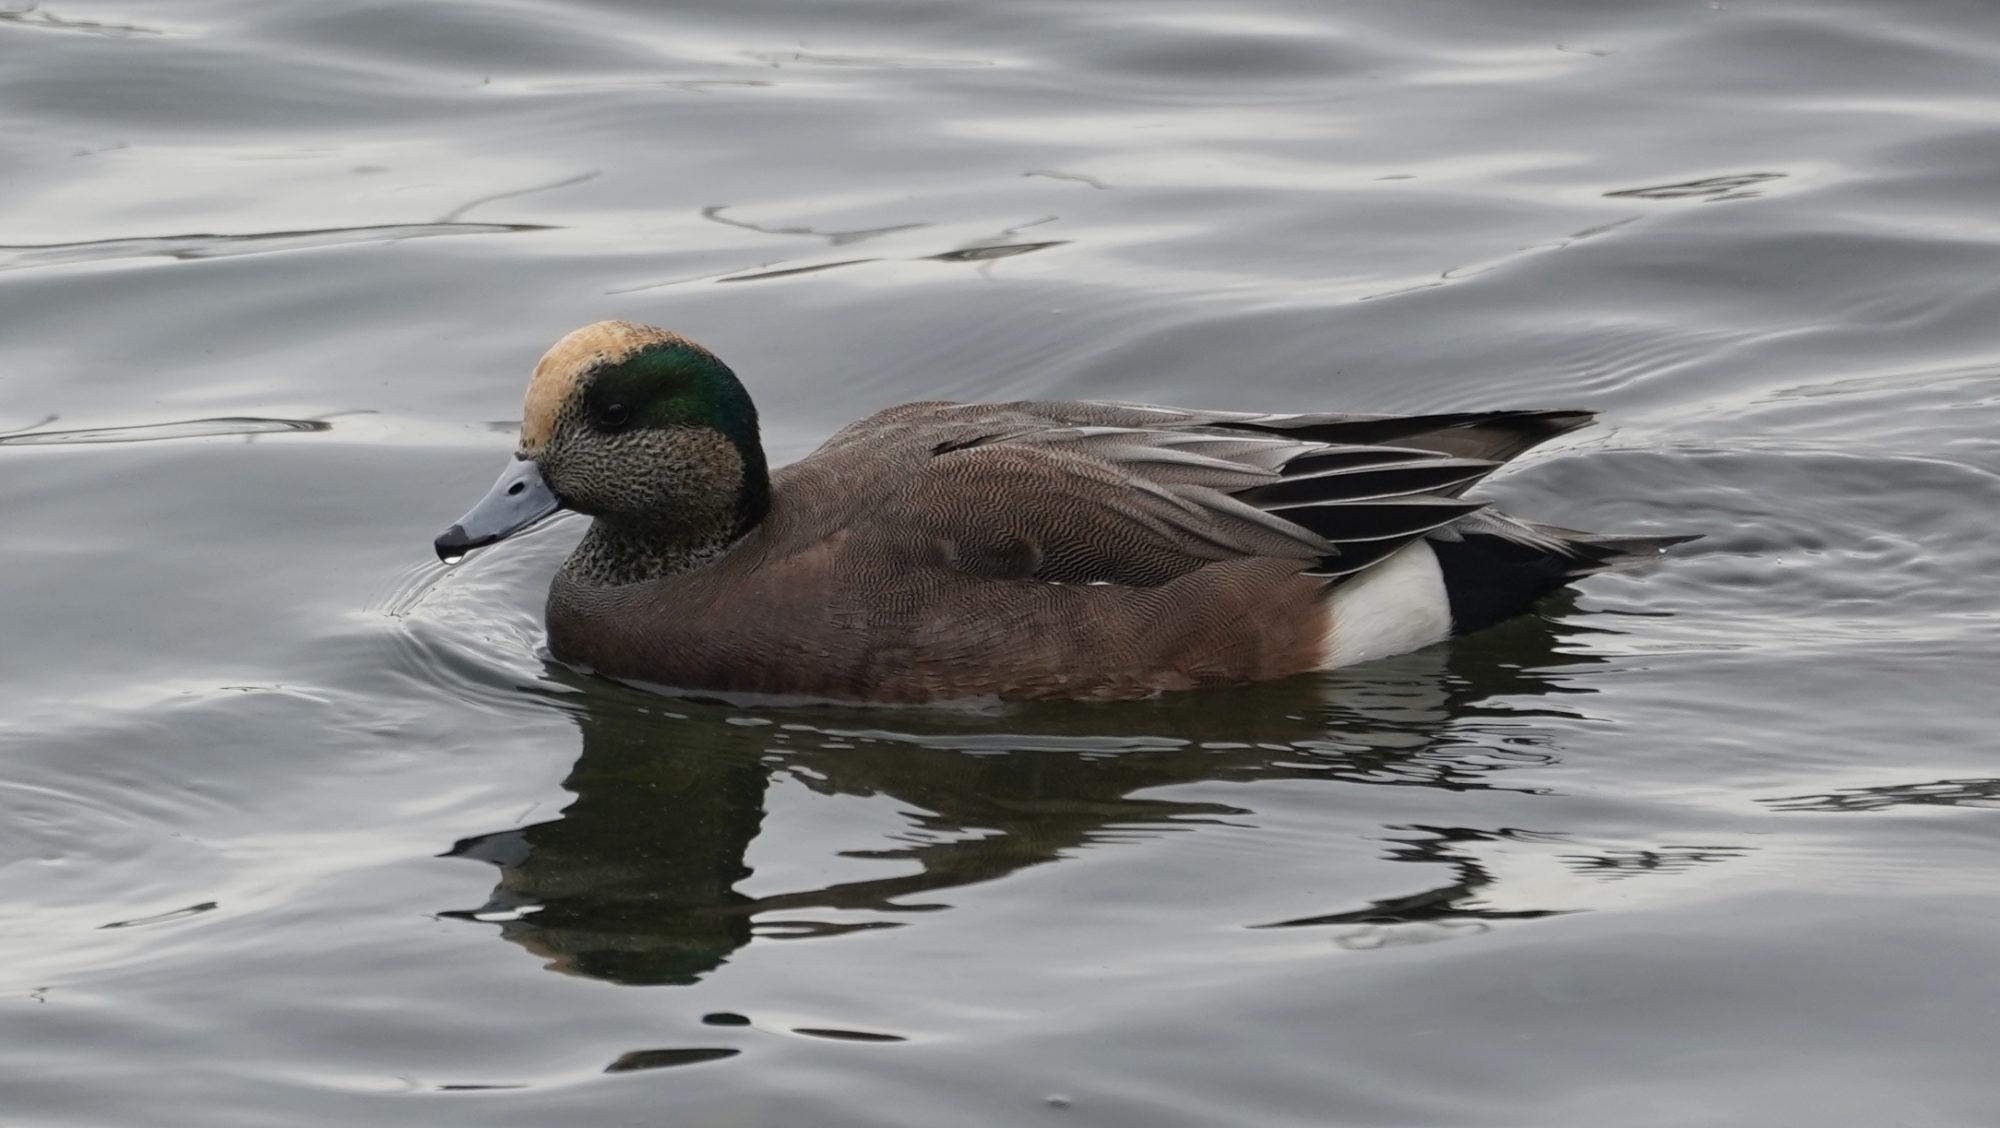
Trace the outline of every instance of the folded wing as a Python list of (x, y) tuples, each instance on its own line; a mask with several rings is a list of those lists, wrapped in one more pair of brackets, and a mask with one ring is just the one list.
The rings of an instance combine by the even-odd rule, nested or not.
[(899, 542), (933, 545), (951, 566), (977, 575), (1065, 584), (1157, 585), (1218, 561), (1248, 557), (1296, 558), (1301, 571), (1336, 579), (1359, 572), (1416, 539), (1481, 511), (1484, 503), (1462, 499), (1465, 490), (1529, 446), (1588, 423), (1589, 413), (1515, 411), (1421, 416), (1275, 415), (1191, 411), (1142, 405), (1078, 402), (987, 405), (908, 405), (894, 418), (867, 421), (835, 440), (857, 445), (894, 434), (910, 462), (898, 503), (874, 515)]

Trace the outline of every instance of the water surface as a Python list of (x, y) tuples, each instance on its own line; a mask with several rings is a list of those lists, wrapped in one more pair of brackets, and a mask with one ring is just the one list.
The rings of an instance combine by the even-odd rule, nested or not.
[[(0, 1121), (10, 1125), (894, 1124), (1667, 1126), (1989, 1124), (2000, 785), (1992, 731), (2000, 492), (2000, 10), (1976, 3), (1192, 3), (771, 0), (737, 4), (458, 0), (426, 4), (58, 1), (0, 13), (0, 508), (0, 894), (12, 911), (0, 989)], [(908, 398), (1104, 397), (1276, 411), (1595, 407), (1603, 419), (1491, 484), (1513, 510), (1577, 528), (1707, 533), (1651, 573), (1601, 577), (1490, 633), (1321, 678), (1128, 704), (943, 711), (746, 707), (645, 695), (567, 672), (541, 654), (541, 592), (578, 526), (567, 520), (446, 573), (428, 547), (505, 460), (527, 369), (557, 335), (606, 316), (672, 325), (727, 357), (761, 402), (773, 457), (788, 460), (862, 412)]]

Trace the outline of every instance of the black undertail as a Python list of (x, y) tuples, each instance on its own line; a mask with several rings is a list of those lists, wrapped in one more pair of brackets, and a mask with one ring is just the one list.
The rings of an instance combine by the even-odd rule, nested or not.
[(1697, 539), (1693, 536), (1624, 537), (1588, 535), (1542, 527), (1536, 531), (1550, 535), (1563, 546), (1561, 552), (1488, 533), (1468, 533), (1449, 538), (1435, 537), (1427, 540), (1437, 559), (1450, 608), (1454, 633), (1476, 631), (1521, 613), (1540, 598), (1582, 576), (1644, 563), (1658, 557), (1667, 547)]

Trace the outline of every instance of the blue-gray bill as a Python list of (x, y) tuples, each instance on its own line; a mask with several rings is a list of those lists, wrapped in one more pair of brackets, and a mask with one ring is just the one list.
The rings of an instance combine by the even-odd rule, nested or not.
[(434, 547), (440, 559), (447, 563), (456, 563), (472, 549), (500, 541), (533, 525), (562, 507), (561, 501), (548, 486), (535, 461), (517, 456), (484, 497), (455, 524), (435, 540)]

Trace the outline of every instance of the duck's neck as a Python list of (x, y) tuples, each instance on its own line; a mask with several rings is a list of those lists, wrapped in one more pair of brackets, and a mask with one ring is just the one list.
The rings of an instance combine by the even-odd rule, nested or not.
[(761, 450), (753, 446), (743, 459), (741, 485), (732, 494), (720, 491), (681, 504), (674, 519), (655, 520), (629, 515), (595, 517), (588, 531), (559, 570), (559, 577), (572, 585), (588, 588), (613, 588), (691, 572), (710, 563), (765, 519), (770, 509), (770, 486)]
[(681, 574), (698, 569), (715, 559), (738, 538), (734, 532), (726, 527), (702, 531), (639, 526), (598, 517), (563, 565), (559, 575), (571, 583), (591, 588), (617, 587)]

